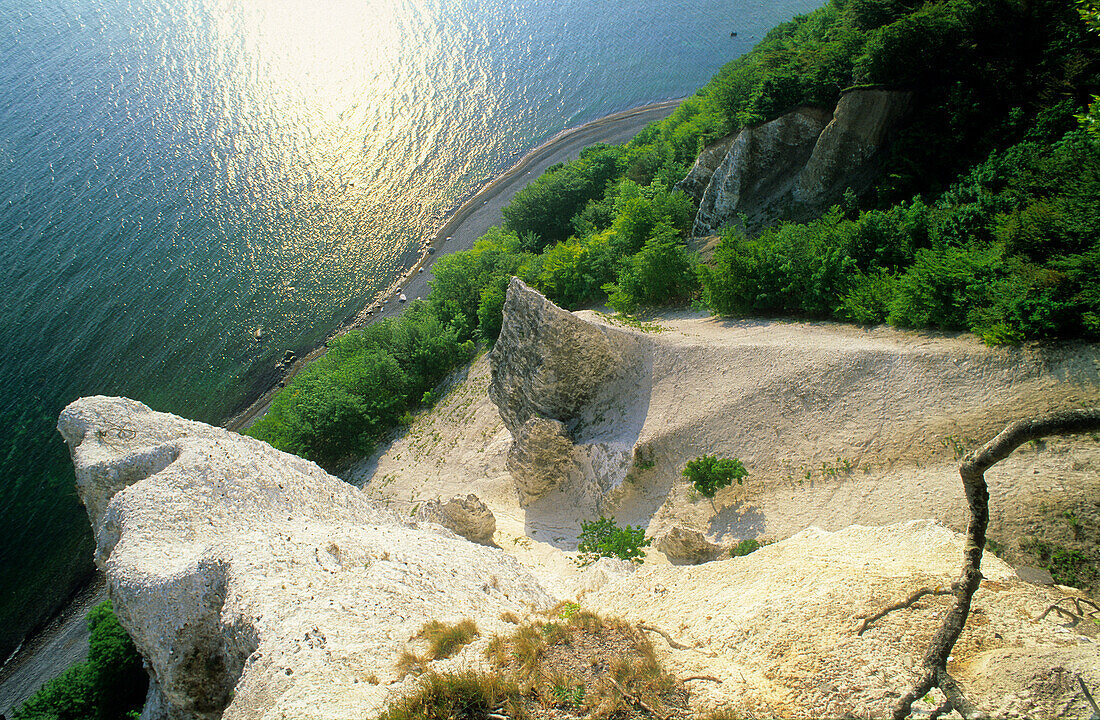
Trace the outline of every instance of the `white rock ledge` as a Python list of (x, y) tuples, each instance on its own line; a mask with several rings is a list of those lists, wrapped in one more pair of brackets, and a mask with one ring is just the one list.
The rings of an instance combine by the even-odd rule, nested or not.
[(95, 531), (97, 564), (105, 570), (116, 613), (147, 661), (162, 696), (164, 718), (342, 718), (371, 716), (390, 698), (406, 689), (393, 669), (397, 654), (427, 620), (473, 618), (484, 634), (503, 629), (500, 613), (545, 606), (552, 600), (530, 574), (504, 552), (469, 542), (437, 525), (400, 518), (374, 506), (362, 492), (305, 461), (234, 433), (154, 411), (136, 401), (96, 396), (75, 401), (64, 410), (57, 426), (71, 449), (79, 489)]

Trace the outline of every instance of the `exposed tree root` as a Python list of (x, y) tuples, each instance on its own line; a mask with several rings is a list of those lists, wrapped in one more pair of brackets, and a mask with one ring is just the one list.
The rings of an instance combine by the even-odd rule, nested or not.
[(1083, 693), (1093, 712), (1090, 720), (1100, 720), (1100, 709), (1089, 691), (1080, 675), (1078, 674), (1077, 679)]
[(722, 683), (722, 680), (712, 676), (702, 675), (693, 675), (680, 679), (680, 682), (686, 682), (699, 680), (703, 680), (713, 682), (720, 684)]
[(942, 595), (951, 594), (951, 590), (938, 587), (934, 589), (925, 587), (918, 590), (913, 593), (904, 600), (888, 606), (876, 613), (864, 619), (863, 623), (857, 631), (857, 635), (861, 635), (875, 622), (891, 612), (897, 610), (910, 607), (923, 597), (929, 595)]
[[(1093, 618), (1100, 614), (1100, 607), (1094, 602), (1088, 599), (1073, 596), (1066, 598), (1062, 598), (1047, 608), (1036, 620), (1043, 620), (1052, 612), (1068, 619), (1072, 620), (1071, 626), (1074, 626), (1086, 618)], [(1061, 607), (1061, 603), (1068, 601), (1073, 605), (1073, 610)], [(1087, 612), (1084, 606), (1090, 606), (1094, 609)]]
[(1093, 408), (1058, 412), (1037, 418), (1014, 422), (981, 448), (967, 455), (960, 464), (960, 474), (964, 487), (970, 515), (961, 573), (952, 586), (955, 602), (934, 634), (923, 659), (920, 678), (913, 688), (899, 700), (893, 711), (893, 719), (902, 720), (910, 715), (912, 704), (935, 686), (940, 688), (957, 711), (965, 718), (973, 718), (977, 711), (966, 699), (958, 685), (946, 670), (947, 659), (964, 627), (973, 597), (982, 579), (980, 565), (985, 542), (989, 516), (989, 493), (983, 474), (991, 466), (1007, 457), (1021, 444), (1050, 435), (1067, 435), (1100, 430), (1100, 409)]
[(649, 713), (660, 720), (665, 720), (665, 716), (661, 713), (642, 700), (625, 689), (622, 685), (609, 675), (605, 677), (620, 693), (623, 697), (639, 708)]
[(668, 633), (658, 628), (640, 623), (636, 626), (641, 630), (652, 632), (662, 636), (672, 648), (682, 650), (691, 650), (695, 648), (676, 642)]

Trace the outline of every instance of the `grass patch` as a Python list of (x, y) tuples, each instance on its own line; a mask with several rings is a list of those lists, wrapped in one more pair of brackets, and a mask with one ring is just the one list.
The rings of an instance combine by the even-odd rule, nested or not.
[(733, 547), (730, 551), (731, 557), (740, 557), (748, 555), (757, 550), (761, 547), (761, 543), (757, 539), (750, 538), (741, 541), (737, 546)]
[(649, 640), (635, 628), (619, 620), (605, 619), (571, 602), (549, 611), (548, 618), (520, 626), (511, 636), (494, 636), (486, 651), (486, 657), (500, 676), (514, 680), (522, 693), (528, 715), (536, 718), (569, 716), (631, 718), (651, 717), (638, 703), (659, 709), (665, 717), (687, 710), (687, 691), (679, 681), (662, 668)]
[(1032, 537), (1023, 539), (1020, 543), (1021, 549), (1037, 557), (1043, 567), (1047, 569), (1056, 583), (1088, 591), (1100, 586), (1099, 559), (1079, 550), (1069, 548), (1056, 543)]
[(516, 720), (526, 720), (530, 717), (524, 710), (520, 691), (515, 683), (498, 675), (470, 672), (450, 674), (440, 674), (432, 672), (423, 677), (415, 693), (391, 705), (379, 716), (380, 720), (429, 720), (455, 718), (483, 718), (491, 714), (501, 714)]
[(451, 657), (480, 634), (474, 622), (467, 618), (454, 625), (450, 625), (434, 620), (426, 623), (415, 637), (424, 640), (428, 643), (427, 657), (432, 660), (437, 660)]

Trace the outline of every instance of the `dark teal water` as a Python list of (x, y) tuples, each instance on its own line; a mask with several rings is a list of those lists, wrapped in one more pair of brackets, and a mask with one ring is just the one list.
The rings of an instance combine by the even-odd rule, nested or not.
[[(777, 22), (821, 4), (818, 0), (767, 0), (578, 2), (570, 0), (326, 0), (5, 0), (0, 10), (0, 509), (0, 660), (32, 624), (51, 611), (90, 569), (90, 539), (63, 444), (52, 428), (61, 407), (82, 394), (121, 394), (190, 418), (220, 423), (272, 379), (272, 365), (284, 351), (312, 348), (406, 267), (452, 205), (493, 174), (566, 127), (647, 102), (688, 95)], [(258, 326), (267, 332), (263, 343), (253, 340)]]

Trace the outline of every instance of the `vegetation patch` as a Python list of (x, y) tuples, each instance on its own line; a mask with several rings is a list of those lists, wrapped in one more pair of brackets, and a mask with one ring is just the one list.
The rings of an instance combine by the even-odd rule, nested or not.
[(477, 719), (505, 716), (517, 720), (524, 720), (530, 716), (524, 710), (518, 685), (495, 674), (468, 672), (453, 674), (441, 674), (432, 672), (423, 676), (415, 693), (392, 704), (379, 716), (379, 720), (412, 720)]
[(582, 522), (579, 540), (577, 564), (583, 568), (602, 557), (614, 557), (636, 563), (641, 563), (645, 556), (644, 548), (651, 544), (652, 539), (646, 537), (644, 528), (627, 525), (621, 529), (614, 519), (601, 516), (597, 521)]
[(1077, 549), (1073, 549), (1051, 541), (1030, 537), (1021, 541), (1020, 546), (1022, 550), (1035, 556), (1041, 566), (1047, 569), (1056, 583), (1084, 590), (1095, 590), (1100, 588), (1100, 558)]
[(737, 546), (731, 548), (730, 553), (731, 557), (740, 557), (748, 555), (762, 547), (762, 545), (758, 540), (751, 538), (742, 540)]
[(433, 660), (448, 658), (452, 656), (480, 635), (475, 623), (467, 618), (456, 624), (450, 625), (434, 620), (426, 623), (415, 637), (428, 643), (428, 657)]
[(705, 455), (688, 462), (685, 467), (683, 474), (692, 484), (695, 490), (709, 499), (713, 499), (720, 489), (730, 486), (735, 482), (740, 486), (748, 473), (741, 461), (736, 458), (720, 458), (713, 456)]
[(90, 634), (88, 659), (72, 666), (43, 686), (12, 714), (13, 720), (114, 720), (137, 713), (144, 703), (148, 682), (141, 658), (131, 640), (114, 615), (111, 602), (107, 600), (93, 608), (88, 617)]
[(682, 683), (662, 668), (649, 641), (638, 629), (621, 621), (605, 619), (568, 602), (550, 612), (546, 619), (521, 626), (512, 635), (494, 637), (485, 654), (497, 673), (519, 690), (518, 702), (529, 717), (577, 717), (622, 718), (665, 717), (684, 714), (688, 707), (688, 694)]

